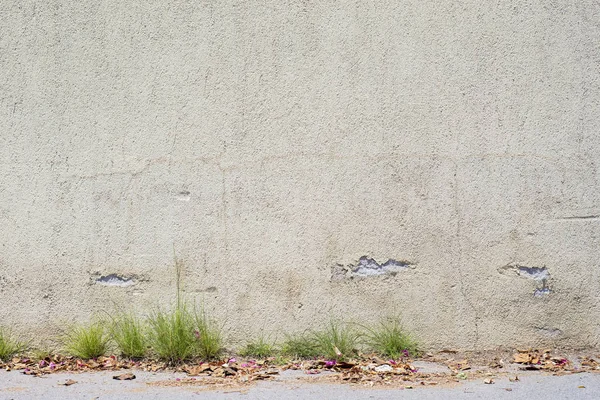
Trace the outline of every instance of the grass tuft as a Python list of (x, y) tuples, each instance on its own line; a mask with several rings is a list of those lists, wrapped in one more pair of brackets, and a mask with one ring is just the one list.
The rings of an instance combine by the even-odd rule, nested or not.
[(217, 357), (222, 349), (222, 331), (207, 316), (204, 311), (198, 312), (190, 312), (187, 302), (179, 301), (174, 310), (169, 312), (157, 310), (149, 319), (150, 332), (149, 339), (151, 346), (158, 357), (171, 363), (178, 363), (196, 356), (200, 356), (204, 359), (212, 359)]
[(415, 339), (403, 329), (397, 318), (387, 318), (380, 322), (378, 326), (367, 330), (366, 339), (365, 341), (368, 346), (381, 355), (389, 357), (393, 359), (398, 359), (404, 356), (417, 356), (419, 353), (419, 346)]
[(0, 327), (0, 360), (7, 361), (13, 356), (24, 351), (27, 347), (25, 343), (20, 341), (14, 337), (10, 331)]
[(144, 334), (144, 329), (142, 323), (135, 315), (123, 313), (114, 318), (110, 327), (110, 333), (112, 338), (116, 343), (119, 350), (123, 356), (131, 358), (141, 358), (145, 356), (147, 344), (147, 340)]
[(204, 359), (214, 359), (221, 353), (222, 349), (223, 338), (222, 331), (218, 325), (209, 318), (202, 307), (201, 310), (194, 313), (194, 317), (196, 325), (194, 333), (197, 341), (197, 355)]
[(319, 348), (311, 334), (307, 332), (299, 333), (292, 335), (286, 335), (285, 339), (281, 347), (281, 353), (285, 356), (297, 358), (311, 358), (319, 355)]
[(96, 358), (105, 354), (108, 349), (108, 336), (101, 322), (95, 322), (88, 325), (74, 325), (68, 330), (63, 339), (63, 343), (67, 352), (72, 355), (79, 358), (86, 359)]
[(194, 307), (194, 313), (190, 309), (189, 303), (182, 297), (182, 280), (185, 273), (185, 266), (182, 260), (178, 259), (174, 247), (173, 251), (175, 272), (176, 305), (173, 311), (165, 312), (159, 309), (151, 315), (148, 322), (150, 328), (149, 341), (154, 351), (159, 358), (172, 363), (178, 363), (193, 357), (199, 356), (205, 359), (211, 359), (216, 357), (221, 353), (223, 340), (221, 329), (211, 320), (207, 316), (202, 307), (199, 313)]
[(171, 311), (156, 310), (150, 317), (148, 322), (150, 327), (149, 340), (152, 348), (158, 357), (163, 360), (173, 363), (181, 362), (195, 355), (197, 341), (195, 335), (195, 327), (193, 315), (189, 312), (188, 307), (184, 304), (180, 304)]
[(264, 336), (260, 336), (258, 339), (248, 342), (240, 354), (245, 357), (267, 358), (272, 356), (276, 353), (276, 349), (275, 344), (270, 342), (266, 340)]
[(331, 320), (326, 328), (313, 333), (314, 338), (317, 345), (319, 354), (329, 359), (342, 359), (347, 358), (357, 353), (356, 349), (360, 336), (358, 332), (347, 324)]

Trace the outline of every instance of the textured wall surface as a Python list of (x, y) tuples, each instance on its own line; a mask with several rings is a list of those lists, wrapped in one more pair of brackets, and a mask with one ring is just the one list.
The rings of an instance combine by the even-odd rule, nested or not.
[(41, 335), (54, 330), (60, 321), (84, 320), (119, 303), (141, 309), (171, 302), (174, 296), (173, 248), (186, 267), (185, 291), (225, 321), (232, 344), (255, 333), (301, 330), (336, 316), (366, 323), (389, 313), (402, 313), (405, 324), (431, 348), (489, 348), (501, 345), (595, 346), (600, 338), (600, 171), (600, 3), (590, 0), (566, 1), (397, 0), (359, 1), (292, 0), (235, 1), (1, 0), (0, 13), (0, 323)]

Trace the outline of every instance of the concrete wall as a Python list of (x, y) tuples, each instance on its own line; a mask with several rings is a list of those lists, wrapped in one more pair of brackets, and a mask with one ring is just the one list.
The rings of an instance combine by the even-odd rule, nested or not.
[(336, 316), (366, 323), (389, 313), (402, 313), (406, 325), (431, 348), (489, 348), (501, 345), (556, 344), (593, 347), (599, 341), (600, 235), (600, 5), (597, 1), (303, 0), (224, 1), (2, 0), (0, 10), (0, 322), (43, 336), (65, 321), (80, 320), (119, 304), (142, 310), (158, 303), (168, 305), (174, 297), (173, 248), (186, 267), (185, 289), (225, 321), (232, 344), (254, 333), (301, 330)]

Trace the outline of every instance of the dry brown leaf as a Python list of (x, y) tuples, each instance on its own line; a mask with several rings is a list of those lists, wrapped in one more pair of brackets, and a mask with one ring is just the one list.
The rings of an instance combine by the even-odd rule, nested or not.
[(513, 355), (514, 359), (514, 362), (517, 363), (529, 363), (531, 360), (531, 355), (528, 353), (517, 353)]
[(136, 376), (132, 373), (126, 373), (122, 374), (113, 376), (113, 379), (118, 380), (131, 380), (136, 379)]
[(342, 362), (337, 362), (334, 367), (336, 368), (343, 369), (348, 369), (352, 368), (357, 365), (355, 362), (351, 362), (341, 361)]
[(60, 385), (67, 386), (69, 386), (77, 383), (77, 381), (70, 379), (69, 379), (64, 382), (65, 383), (60, 383)]
[(197, 376), (201, 374), (211, 372), (212, 370), (210, 365), (206, 364), (201, 364), (203, 365), (188, 367), (189, 368), (184, 368), (184, 371), (190, 376)]

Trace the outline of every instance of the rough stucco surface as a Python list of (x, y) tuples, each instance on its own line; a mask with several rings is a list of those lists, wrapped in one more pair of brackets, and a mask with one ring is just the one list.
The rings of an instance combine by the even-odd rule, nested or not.
[(2, 0), (0, 10), (0, 323), (43, 336), (64, 321), (88, 319), (93, 312), (113, 309), (115, 303), (142, 310), (174, 299), (173, 248), (186, 267), (185, 290), (225, 322), (232, 343), (261, 331), (274, 332), (301, 330), (336, 316), (367, 323), (389, 313), (401, 313), (405, 324), (431, 348), (489, 348), (501, 345), (556, 345), (595, 346), (600, 338), (600, 172), (600, 4), (595, 1), (300, 1), (102, 1)]

